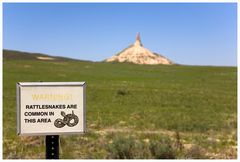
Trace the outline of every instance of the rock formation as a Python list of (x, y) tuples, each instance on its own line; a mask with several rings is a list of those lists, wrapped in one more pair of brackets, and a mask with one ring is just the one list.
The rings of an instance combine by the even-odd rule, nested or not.
[(147, 49), (143, 47), (142, 43), (141, 42), (140, 35), (138, 32), (135, 43), (126, 48), (116, 55), (112, 56), (112, 57), (105, 60), (107, 62), (130, 62), (136, 64), (164, 64), (169, 65), (174, 64), (172, 61), (161, 55), (154, 53)]

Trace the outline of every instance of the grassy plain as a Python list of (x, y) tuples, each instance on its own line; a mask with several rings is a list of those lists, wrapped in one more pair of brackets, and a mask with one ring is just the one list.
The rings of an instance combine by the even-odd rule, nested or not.
[(21, 57), (8, 57), (4, 56), (3, 63), (3, 159), (25, 158), (38, 159), (45, 159), (44, 137), (40, 136), (32, 137), (20, 137), (16, 135), (16, 82), (52, 81), (56, 82), (81, 81), (86, 81), (87, 85), (87, 133), (83, 135), (60, 136), (60, 158), (65, 159), (133, 158), (137, 159), (172, 158), (184, 159), (188, 158), (193, 159), (198, 158), (237, 159), (237, 67), (229, 67), (193, 66), (174, 65), (170, 66), (158, 65), (138, 65), (123, 63), (86, 62), (82, 61), (66, 60), (62, 59), (49, 61), (38, 60), (33, 58), (29, 59), (28, 55), (22, 55), (18, 53), (14, 54)]

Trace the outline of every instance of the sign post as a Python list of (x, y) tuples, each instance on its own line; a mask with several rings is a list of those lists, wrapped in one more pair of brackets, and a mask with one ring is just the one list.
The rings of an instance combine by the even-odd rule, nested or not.
[(85, 100), (86, 96), (85, 91), (85, 82), (18, 82), (17, 85), (17, 134), (22, 136), (25, 135), (29, 136), (38, 135), (46, 135), (46, 159), (59, 159), (59, 135), (64, 134), (80, 134), (85, 133), (86, 129), (85, 104)]
[(45, 140), (46, 144), (46, 151), (45, 156), (46, 154), (46, 159), (59, 159), (59, 135), (47, 135)]

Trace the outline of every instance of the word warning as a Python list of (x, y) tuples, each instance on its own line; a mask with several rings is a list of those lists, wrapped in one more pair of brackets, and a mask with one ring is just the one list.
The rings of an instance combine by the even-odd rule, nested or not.
[(84, 133), (85, 131), (85, 82), (24, 82), (17, 83), (17, 135), (56, 135), (63, 134)]

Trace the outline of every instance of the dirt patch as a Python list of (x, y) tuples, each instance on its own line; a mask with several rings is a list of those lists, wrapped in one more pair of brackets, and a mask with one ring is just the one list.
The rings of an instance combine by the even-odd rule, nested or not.
[(55, 58), (49, 57), (37, 57), (37, 59), (42, 60), (55, 60)]
[(32, 66), (30, 65), (24, 65), (24, 68), (30, 68)]
[(161, 130), (144, 130), (142, 131), (138, 130), (134, 130), (127, 128), (104, 128), (106, 129), (102, 129), (101, 131), (107, 133), (119, 133), (117, 132), (124, 133), (130, 133), (145, 134), (162, 134), (166, 135), (173, 136), (177, 133), (175, 131)]

